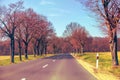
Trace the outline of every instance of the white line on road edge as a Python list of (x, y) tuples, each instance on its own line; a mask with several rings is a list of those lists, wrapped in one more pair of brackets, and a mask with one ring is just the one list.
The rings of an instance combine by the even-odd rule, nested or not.
[(55, 62), (55, 60), (51, 60), (54, 62)]
[(26, 78), (22, 78), (21, 80), (28, 80)]
[(41, 67), (44, 68), (45, 68), (49, 65), (47, 64), (43, 66)]

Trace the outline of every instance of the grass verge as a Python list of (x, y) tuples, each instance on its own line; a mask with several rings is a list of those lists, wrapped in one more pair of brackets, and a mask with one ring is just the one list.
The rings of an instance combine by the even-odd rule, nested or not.
[[(39, 56), (34, 57), (34, 55), (28, 55), (28, 59), (25, 59), (24, 55), (22, 55), (22, 60), (21, 62), (18, 55), (15, 55), (14, 62), (15, 60), (15, 64), (23, 62), (27, 62), (28, 61), (37, 59), (47, 57), (55, 55), (53, 54), (49, 54), (45, 55)], [(10, 56), (0, 56), (0, 66), (4, 66), (9, 65), (11, 64), (10, 60)]]
[[(91, 52), (87, 53), (86, 53), (83, 55), (82, 56), (78, 54), (74, 55), (73, 55), (79, 63), (93, 75), (99, 80), (120, 80), (120, 67), (114, 68), (112, 67), (111, 62), (111, 54), (108, 52), (99, 52), (99, 67), (97, 70), (95, 66), (96, 66), (96, 54), (92, 52), (90, 53)], [(119, 52), (119, 56), (120, 58), (120, 54)], [(120, 63), (120, 60), (119, 61)]]

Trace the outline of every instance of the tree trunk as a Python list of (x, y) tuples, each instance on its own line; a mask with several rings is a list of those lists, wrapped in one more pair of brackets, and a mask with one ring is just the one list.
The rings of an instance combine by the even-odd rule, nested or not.
[(56, 54), (56, 47), (54, 43), (53, 46), (53, 53)]
[(40, 52), (42, 56), (43, 55), (44, 49), (43, 45), (41, 44)]
[(37, 48), (37, 54), (39, 57), (40, 54), (40, 50), (38, 46)]
[(77, 48), (77, 53), (81, 54), (80, 53), (80, 50), (81, 49)]
[(84, 53), (84, 45), (85, 44), (81, 43), (81, 55), (85, 54)]
[(37, 45), (37, 55), (40, 55), (40, 41), (40, 40), (36, 42), (38, 42)]
[(28, 43), (25, 43), (25, 58), (28, 59)]
[(82, 56), (84, 52), (84, 49), (82, 45), (81, 47), (81, 52)]
[(14, 48), (15, 45), (14, 40), (14, 36), (12, 36), (10, 37), (11, 43), (10, 42), (11, 50), (11, 63), (14, 63), (14, 56), (15, 46)]
[(39, 48), (37, 45), (37, 55), (40, 55)]
[(19, 56), (21, 62), (22, 60), (22, 50), (21, 41), (19, 39), (18, 43), (19, 51)]
[(37, 49), (35, 44), (33, 47), (34, 58), (35, 56), (36, 58), (36, 53)]
[(112, 58), (112, 65), (115, 66), (119, 65), (117, 51), (117, 31), (118, 30), (114, 29), (109, 32), (111, 32), (110, 37), (110, 47)]
[(34, 43), (33, 41), (33, 51), (34, 57), (36, 57), (37, 51), (37, 41), (36, 39)]
[(47, 42), (45, 45), (45, 49), (44, 47), (45, 51), (45, 56), (47, 53)]

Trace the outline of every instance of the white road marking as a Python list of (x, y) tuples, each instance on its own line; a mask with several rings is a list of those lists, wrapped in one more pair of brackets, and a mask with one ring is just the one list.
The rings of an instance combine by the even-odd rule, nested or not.
[(22, 78), (21, 80), (28, 80), (26, 78)]
[(49, 65), (47, 64), (43, 66), (41, 67), (44, 68), (45, 68)]
[(54, 62), (57, 60), (52, 60)]

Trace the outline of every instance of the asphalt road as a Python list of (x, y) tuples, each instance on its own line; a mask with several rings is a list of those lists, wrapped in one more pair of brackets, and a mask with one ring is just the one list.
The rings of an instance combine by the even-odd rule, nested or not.
[(0, 67), (0, 80), (98, 80), (95, 78), (79, 64), (77, 62), (70, 54), (60, 54), (62, 55), (58, 55), (42, 59), (40, 59), (32, 61), (26, 62), (27, 63), (13, 64), (8, 66)]

